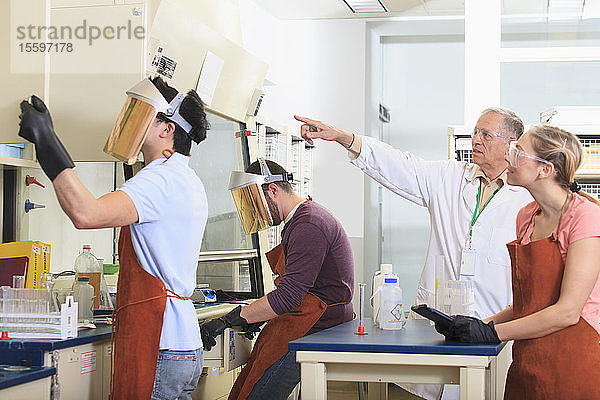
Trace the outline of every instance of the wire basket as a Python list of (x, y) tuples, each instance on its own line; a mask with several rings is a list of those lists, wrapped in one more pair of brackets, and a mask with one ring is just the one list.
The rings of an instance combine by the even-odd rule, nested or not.
[(52, 297), (51, 289), (12, 288), (4, 285), (0, 290), (0, 328), (3, 332), (7, 332), (10, 338), (29, 338), (64, 339), (77, 336), (77, 304), (73, 300), (72, 296), (67, 297), (67, 301), (60, 306), (62, 310), (58, 311)]
[(469, 163), (472, 163), (472, 151), (470, 150), (457, 150), (456, 152), (458, 161), (465, 161)]
[(583, 191), (590, 195), (598, 200), (600, 200), (600, 184), (594, 183), (579, 183), (580, 186)]
[(584, 148), (584, 157), (583, 162), (580, 169), (591, 170), (600, 170), (600, 137), (587, 137), (581, 138), (580, 136), (580, 141)]

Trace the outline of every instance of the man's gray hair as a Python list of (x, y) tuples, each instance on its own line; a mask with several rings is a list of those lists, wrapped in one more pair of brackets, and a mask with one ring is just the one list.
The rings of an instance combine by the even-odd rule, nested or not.
[(523, 134), (524, 130), (524, 124), (520, 117), (514, 112), (508, 109), (499, 107), (491, 107), (484, 110), (481, 114), (481, 116), (491, 113), (500, 115), (502, 119), (500, 127), (502, 133), (512, 139), (518, 139)]

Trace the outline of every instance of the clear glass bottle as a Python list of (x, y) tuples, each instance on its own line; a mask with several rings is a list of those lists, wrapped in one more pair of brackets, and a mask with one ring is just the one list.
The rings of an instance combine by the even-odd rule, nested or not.
[(75, 259), (74, 267), (76, 274), (76, 282), (79, 277), (85, 276), (89, 278), (89, 282), (94, 289), (94, 299), (93, 310), (108, 310), (113, 308), (112, 302), (109, 295), (106, 283), (104, 279), (103, 270), (98, 260), (91, 252), (91, 245), (83, 245), (83, 251)]
[(78, 322), (92, 322), (93, 318), (93, 311), (92, 309), (94, 301), (94, 290), (93, 286), (89, 284), (90, 279), (86, 276), (80, 276), (75, 283), (73, 290), (74, 299), (78, 304)]

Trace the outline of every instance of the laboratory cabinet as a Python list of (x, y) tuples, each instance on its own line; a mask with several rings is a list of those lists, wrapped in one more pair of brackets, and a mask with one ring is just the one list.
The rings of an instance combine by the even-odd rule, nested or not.
[[(202, 21), (199, 2), (180, 0), (98, 0), (33, 0), (25, 2), (10, 1), (10, 13), (3, 13), (0, 48), (10, 55), (10, 63), (3, 63), (0, 81), (8, 94), (0, 102), (0, 143), (24, 143), (18, 135), (19, 102), (33, 93), (44, 99), (51, 110), (57, 134), (75, 161), (115, 161), (103, 152), (103, 147), (125, 99), (125, 91), (145, 77), (159, 75), (171, 85), (183, 91), (196, 89), (205, 103), (207, 109), (235, 121), (244, 122), (254, 91), (262, 87), (269, 66), (242, 48), (233, 28), (214, 30), (221, 26), (214, 21), (232, 21), (228, 26), (240, 26), (239, 21), (234, 24), (230, 15), (222, 15), (233, 6), (213, 6), (210, 10), (215, 17), (210, 24)], [(55, 28), (55, 39), (43, 36), (44, 41), (36, 37), (36, 51), (18, 51), (18, 46), (30, 41), (28, 36), (18, 39), (14, 33), (18, 25), (26, 27), (31, 25), (48, 29)], [(39, 44), (46, 40), (66, 44), (58, 50), (40, 52)]]
[(28, 360), (32, 370), (39, 368), (47, 369), (50, 374), (23, 384), (11, 386), (0, 390), (0, 399), (12, 392), (21, 396), (30, 395), (22, 398), (32, 399), (53, 398), (68, 399), (87, 400), (99, 400), (108, 399), (110, 392), (111, 362), (111, 326), (106, 326), (94, 329), (80, 331), (78, 337), (61, 340), (37, 339), (16, 339), (0, 342), (0, 364), (17, 364), (24, 360)]
[(9, 386), (5, 388), (0, 388), (0, 398), (14, 400), (51, 400), (51, 384), (52, 376), (48, 376), (46, 377), (37, 379), (12, 386)]

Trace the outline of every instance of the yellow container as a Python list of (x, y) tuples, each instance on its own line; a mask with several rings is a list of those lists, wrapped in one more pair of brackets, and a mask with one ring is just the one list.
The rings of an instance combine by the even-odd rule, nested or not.
[(25, 281), (25, 288), (41, 288), (41, 274), (50, 272), (50, 253), (51, 245), (36, 241), (20, 241), (0, 244), (0, 258), (15, 257), (28, 257), (28, 263)]

